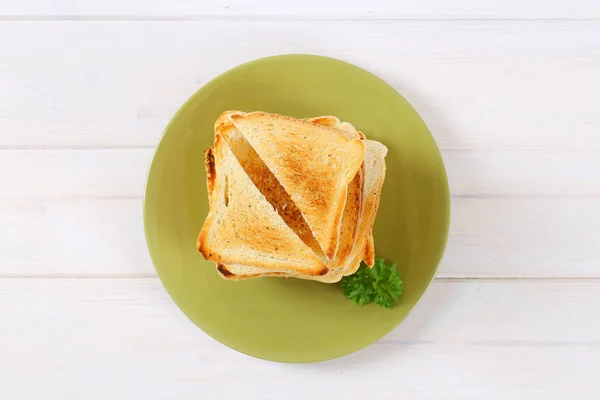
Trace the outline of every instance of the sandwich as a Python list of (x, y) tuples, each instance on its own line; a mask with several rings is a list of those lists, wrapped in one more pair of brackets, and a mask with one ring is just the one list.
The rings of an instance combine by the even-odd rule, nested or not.
[(226, 111), (216, 120), (214, 146), (204, 152), (210, 210), (198, 237), (197, 248), (206, 259), (215, 262), (218, 273), (226, 280), (240, 280), (263, 277), (290, 277), (332, 283), (355, 272), (363, 261), (369, 266), (373, 266), (375, 254), (372, 232), (385, 175), (386, 147), (377, 141), (369, 140), (349, 123), (330, 116), (300, 119), (261, 112)]

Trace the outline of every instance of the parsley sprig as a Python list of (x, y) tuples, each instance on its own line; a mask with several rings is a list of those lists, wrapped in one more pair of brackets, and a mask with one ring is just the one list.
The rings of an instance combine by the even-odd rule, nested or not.
[(403, 282), (395, 264), (386, 264), (384, 259), (380, 257), (375, 260), (375, 263), (372, 269), (363, 263), (359, 268), (355, 274), (343, 278), (341, 282), (344, 293), (352, 302), (360, 305), (364, 305), (372, 302), (381, 306), (388, 308), (392, 308), (403, 291)]

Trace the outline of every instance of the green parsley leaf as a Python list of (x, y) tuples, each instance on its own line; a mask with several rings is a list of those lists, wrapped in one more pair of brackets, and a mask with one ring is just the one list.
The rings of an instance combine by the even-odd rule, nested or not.
[(384, 258), (378, 257), (372, 269), (363, 263), (355, 274), (343, 278), (341, 282), (344, 293), (354, 304), (364, 305), (372, 302), (381, 306), (388, 308), (392, 308), (403, 291), (403, 282), (395, 264), (391, 265), (386, 264)]

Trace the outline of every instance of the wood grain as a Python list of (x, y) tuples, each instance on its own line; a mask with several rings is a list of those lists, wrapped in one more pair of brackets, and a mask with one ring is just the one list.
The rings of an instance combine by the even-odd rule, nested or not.
[[(406, 96), (422, 116), (442, 149), (505, 148), (600, 148), (600, 113), (600, 57), (600, 21), (300, 21), (205, 20), (195, 21), (0, 21), (0, 38), (19, 38), (15, 40), (0, 40), (0, 133), (0, 148), (76, 147), (154, 147), (168, 121), (182, 103), (206, 82), (227, 69), (255, 58), (290, 52), (328, 55), (354, 63), (380, 76)], [(107, 2), (116, 5), (131, 2)]]
[(348, 0), (341, 4), (337, 1), (308, 0), (301, 2), (284, 2), (273, 0), (249, 2), (242, 0), (206, 0), (202, 1), (184, 0), (169, 1), (163, 0), (135, 0), (123, 2), (116, 0), (97, 2), (90, 0), (36, 0), (24, 2), (16, 0), (6, 0), (0, 7), (0, 15), (5, 16), (38, 17), (70, 17), (81, 16), (110, 18), (121, 17), (133, 18), (150, 17), (169, 19), (180, 17), (196, 18), (205, 17), (264, 17), (326, 18), (400, 19), (415, 18), (524, 18), (536, 19), (549, 18), (599, 18), (600, 13), (594, 0), (579, 0), (575, 1), (557, 0), (550, 2), (542, 0), (524, 0), (517, 2), (509, 2), (498, 0), (479, 1), (475, 0), (462, 0), (450, 2), (439, 0), (427, 0), (416, 2), (407, 0), (392, 2), (381, 0), (364, 1), (356, 0)]
[[(600, 255), (596, 232), (600, 226), (600, 198), (539, 198), (523, 199), (501, 198), (452, 198), (452, 219), (449, 242), (437, 276), (446, 278), (519, 277), (600, 277), (598, 262)], [(143, 230), (141, 199), (71, 199), (67, 200), (20, 200), (0, 203), (0, 253), (2, 257), (0, 276), (54, 277), (59, 276), (154, 276), (155, 272), (147, 251)]]
[(376, 393), (378, 398), (440, 399), (452, 394), (464, 399), (584, 399), (593, 398), (600, 388), (595, 367), (600, 356), (600, 322), (593, 316), (600, 306), (600, 285), (598, 281), (524, 281), (511, 283), (483, 281), (437, 281), (408, 319), (395, 330), (377, 343), (355, 354), (333, 361), (309, 365), (288, 365), (261, 361), (240, 354), (217, 343), (193, 325), (170, 300), (157, 279), (0, 279), (0, 361), (0, 378), (3, 396), (9, 398), (105, 399), (158, 398), (280, 399), (283, 392), (290, 399), (322, 398), (325, 393), (335, 393), (343, 398), (362, 399)]

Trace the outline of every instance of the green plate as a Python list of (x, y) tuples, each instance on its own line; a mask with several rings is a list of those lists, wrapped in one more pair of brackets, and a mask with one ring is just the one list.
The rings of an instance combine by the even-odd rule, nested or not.
[[(356, 351), (378, 340), (397, 326), (409, 313), (423, 295), (433, 278), (445, 247), (449, 224), (449, 192), (445, 170), (439, 151), (425, 124), (402, 96), (379, 78), (353, 65), (330, 58), (306, 55), (283, 55), (251, 61), (222, 74), (197, 91), (179, 110), (168, 125), (153, 158), (146, 186), (144, 209), (145, 232), (150, 253), (158, 274), (169, 294), (184, 313), (205, 332), (222, 343), (241, 352), (260, 358), (285, 362), (310, 362), (331, 359)], [(375, 305), (359, 306), (352, 304), (343, 294), (339, 284), (325, 284), (294, 279), (266, 278), (237, 282), (225, 281), (218, 276), (213, 263), (205, 261), (196, 250), (196, 239), (208, 211), (203, 151), (213, 143), (213, 123), (222, 112), (231, 109), (250, 111), (259, 110), (297, 117), (333, 115), (350, 122), (370, 138), (380, 141), (388, 147), (387, 173), (374, 232), (376, 254), (398, 264), (405, 283), (405, 290), (398, 305), (390, 310)]]

